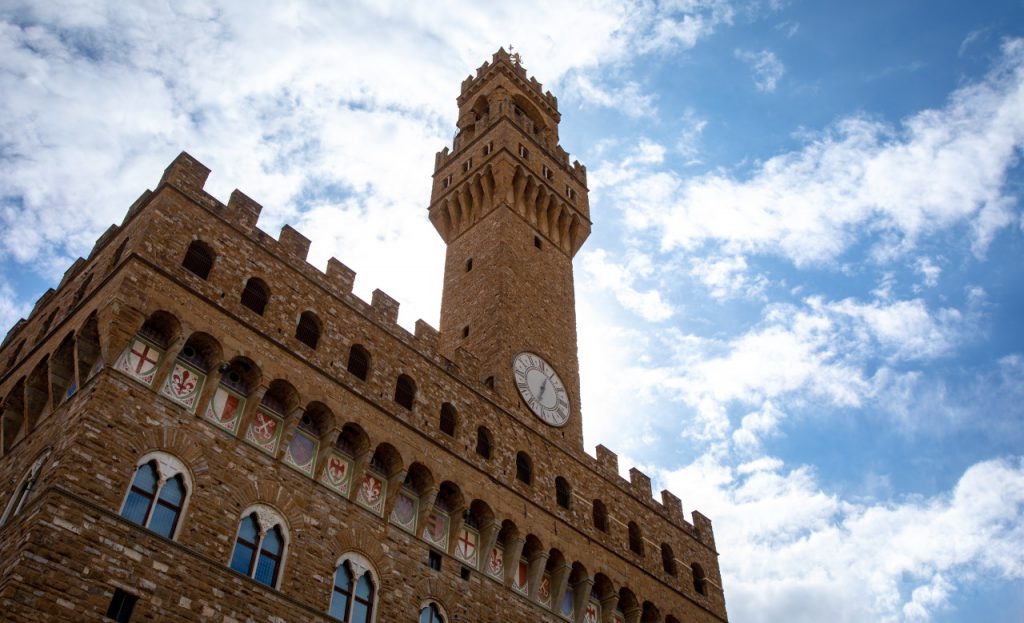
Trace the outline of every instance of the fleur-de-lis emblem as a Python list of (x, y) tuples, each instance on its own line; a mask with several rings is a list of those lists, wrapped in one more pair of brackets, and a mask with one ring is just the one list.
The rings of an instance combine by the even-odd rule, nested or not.
[(196, 382), (194, 376), (186, 369), (179, 368), (180, 372), (176, 372), (173, 376), (174, 391), (179, 395), (185, 395), (191, 393), (196, 388)]
[(376, 503), (381, 493), (381, 483), (372, 477), (367, 476), (364, 480), (362, 486), (362, 493), (365, 500), (370, 504)]

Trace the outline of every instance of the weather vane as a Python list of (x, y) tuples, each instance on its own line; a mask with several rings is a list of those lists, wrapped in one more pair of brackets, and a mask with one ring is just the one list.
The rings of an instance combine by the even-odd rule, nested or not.
[(512, 44), (510, 44), (509, 47), (510, 60), (516, 65), (521, 65), (521, 56), (518, 52), (514, 52), (514, 48)]

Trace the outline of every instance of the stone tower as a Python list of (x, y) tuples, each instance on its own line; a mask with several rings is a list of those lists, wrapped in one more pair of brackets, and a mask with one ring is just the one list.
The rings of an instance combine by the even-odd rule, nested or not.
[[(578, 162), (569, 163), (569, 155), (559, 146), (557, 99), (525, 72), (517, 57), (500, 50), (462, 85), (454, 149), (437, 154), (429, 213), (431, 221), (447, 245), (440, 329), (443, 350), (451, 354), (462, 348), (479, 360), (482, 379), (504, 398), (516, 404), (515, 413), (525, 424), (538, 427), (568, 450), (582, 451), (582, 439), (572, 258), (591, 232), (585, 167)], [(556, 396), (548, 389), (530, 405), (529, 381), (525, 372), (530, 359), (519, 361), (520, 379), (515, 379), (515, 356), (527, 352), (546, 362), (564, 383), (565, 396)], [(558, 406), (569, 413), (565, 423), (558, 421)], [(545, 421), (544, 405), (553, 416)]]
[(441, 331), (419, 320), (411, 332), (397, 323), (399, 303), (378, 289), (368, 302), (353, 294), (354, 272), (332, 257), (323, 270), (306, 262), (310, 240), (286, 224), (275, 238), (257, 225), (262, 206), (238, 190), (224, 203), (204, 190), (210, 170), (184, 151), (129, 208), (122, 224), (110, 227), (0, 343), (0, 619), (17, 622), (140, 621), (298, 621), (366, 623), (728, 623), (711, 521), (696, 510), (684, 517), (681, 500), (666, 490), (653, 499), (650, 479), (636, 468), (620, 477), (617, 455), (600, 445), (594, 457), (582, 451), (571, 259), (590, 231), (584, 169), (558, 148), (556, 102), (502, 50), (463, 84), (456, 143), (438, 155), (429, 217), (448, 244)]

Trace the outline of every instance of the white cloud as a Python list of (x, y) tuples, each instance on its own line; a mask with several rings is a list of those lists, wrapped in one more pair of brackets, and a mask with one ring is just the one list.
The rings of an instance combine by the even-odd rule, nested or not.
[(910, 251), (920, 237), (965, 224), (970, 228), (975, 254), (983, 253), (996, 233), (1014, 221), (1015, 198), (1003, 194), (1007, 172), (1014, 166), (1024, 139), (1024, 39), (1004, 43), (1002, 62), (984, 81), (954, 91), (945, 108), (923, 111), (907, 119), (899, 130), (865, 117), (847, 117), (796, 151), (775, 156), (760, 164), (748, 179), (740, 180), (720, 171), (689, 179), (658, 167), (622, 168), (608, 162), (594, 170), (594, 178), (613, 172), (617, 179), (612, 198), (622, 207), (626, 224), (638, 230), (651, 230), (659, 235), (662, 249), (706, 249), (706, 245), (718, 245), (731, 254), (765, 253), (784, 256), (799, 266), (833, 261), (852, 245), (865, 238), (879, 236), (884, 249), (875, 256), (879, 261)]
[(589, 103), (618, 110), (629, 117), (654, 117), (657, 113), (653, 95), (642, 93), (640, 84), (630, 81), (625, 81), (621, 87), (613, 87), (599, 86), (590, 77), (578, 74), (569, 86), (573, 89), (573, 94)]
[(943, 269), (930, 258), (926, 257), (918, 257), (914, 264), (915, 271), (921, 275), (923, 279), (924, 285), (930, 288), (935, 287), (938, 283)]
[(779, 81), (785, 73), (785, 67), (773, 52), (768, 50), (763, 50), (755, 52), (736, 49), (734, 53), (735, 57), (749, 65), (753, 71), (754, 82), (757, 88), (764, 92), (771, 92), (775, 90)]
[(650, 257), (637, 253), (630, 255), (625, 264), (618, 264), (610, 260), (606, 251), (602, 249), (580, 253), (579, 266), (582, 270), (580, 287), (611, 291), (622, 306), (650, 322), (662, 321), (671, 317), (674, 310), (657, 289), (638, 290), (635, 286), (637, 279), (651, 277), (654, 272)]
[(695, 277), (709, 288), (709, 294), (716, 299), (725, 299), (739, 296), (748, 297), (753, 297), (761, 295), (768, 284), (767, 279), (760, 274), (752, 277), (748, 275), (748, 265), (746, 259), (742, 256), (722, 257), (712, 256), (705, 258), (693, 258), (690, 270), (690, 275)]

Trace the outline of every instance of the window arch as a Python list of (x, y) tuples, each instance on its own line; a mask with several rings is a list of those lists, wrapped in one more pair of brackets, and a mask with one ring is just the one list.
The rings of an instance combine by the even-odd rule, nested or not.
[(678, 573), (677, 566), (673, 550), (670, 545), (666, 543), (662, 543), (661, 550), (663, 569), (666, 573), (672, 576), (676, 576)]
[(8, 502), (0, 519), (0, 526), (4, 525), (7, 521), (15, 516), (23, 509), (29, 498), (37, 480), (40, 472), (51, 451), (50, 449), (46, 449), (40, 454), (26, 474), (18, 484), (14, 494)]
[(190, 476), (186, 467), (178, 458), (163, 452), (154, 452), (143, 456), (138, 463), (120, 512), (121, 516), (164, 537), (173, 539), (181, 522), (189, 493), (192, 489)]
[(316, 349), (321, 335), (321, 322), (314, 312), (306, 310), (301, 314), (297, 325), (295, 337), (301, 342), (313, 349)]
[(347, 366), (347, 370), (352, 374), (358, 378), (365, 381), (367, 379), (370, 366), (370, 356), (368, 351), (360, 344), (354, 344), (350, 349)]
[(564, 477), (558, 476), (555, 481), (556, 499), (558, 506), (565, 509), (569, 509), (571, 505), (571, 488), (568, 482)]
[(395, 394), (394, 398), (395, 402), (407, 409), (412, 411), (416, 393), (416, 385), (412, 378), (407, 375), (403, 374), (398, 377), (396, 383)]
[(252, 277), (247, 281), (242, 293), (240, 301), (242, 305), (250, 309), (260, 315), (263, 315), (266, 306), (269, 300), (269, 289), (263, 281), (256, 277)]
[(272, 588), (277, 588), (280, 579), (287, 548), (287, 534), (285, 522), (273, 509), (265, 505), (257, 505), (245, 511), (240, 522), (230, 561), (230, 568)]
[(355, 553), (347, 553), (339, 559), (334, 576), (334, 584), (329, 612), (330, 617), (349, 623), (370, 623), (374, 619), (377, 597), (377, 588), (380, 584), (378, 576), (369, 561)]
[(593, 500), (593, 522), (595, 527), (602, 532), (608, 532), (608, 520), (607, 509), (602, 500)]
[(441, 432), (451, 437), (455, 436), (457, 425), (457, 414), (454, 406), (446, 402), (441, 407), (439, 425)]
[(532, 482), (532, 461), (527, 453), (521, 451), (517, 453), (516, 460), (516, 479), (525, 484), (530, 485)]
[(695, 562), (691, 564), (691, 573), (692, 571), (694, 589), (701, 595), (707, 595), (706, 588), (706, 576), (704, 571), (700, 564)]
[(640, 529), (637, 523), (631, 520), (628, 525), (628, 531), (629, 549), (633, 552), (641, 556), (644, 554), (643, 539)]
[(445, 623), (447, 619), (441, 607), (435, 602), (431, 601), (422, 606), (420, 613), (419, 623)]
[(492, 448), (493, 446), (491, 433), (486, 427), (480, 426), (477, 431), (476, 453), (485, 459), (490, 459), (492, 455)]
[[(204, 242), (199, 240), (195, 240), (190, 243), (182, 262), (182, 266), (194, 274), (205, 280), (208, 276), (213, 266), (214, 260), (214, 255), (210, 247)], [(119, 259), (115, 258), (114, 263)]]

